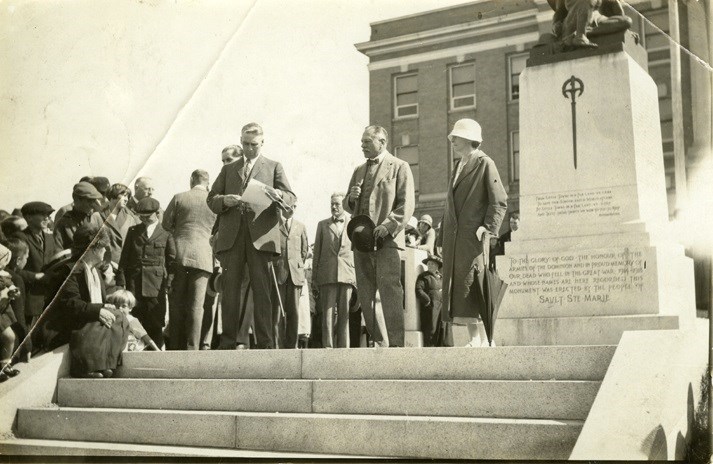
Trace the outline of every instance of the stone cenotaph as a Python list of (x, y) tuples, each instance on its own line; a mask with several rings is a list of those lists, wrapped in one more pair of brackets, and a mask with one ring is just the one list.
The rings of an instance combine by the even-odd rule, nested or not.
[(495, 333), (501, 345), (582, 344), (617, 343), (624, 330), (683, 328), (695, 318), (693, 264), (669, 230), (657, 87), (647, 72), (646, 52), (629, 30), (603, 36), (598, 47), (557, 54), (539, 54), (535, 47), (520, 78), (520, 200), (521, 226), (497, 261), (498, 273), (510, 285), (501, 307)]

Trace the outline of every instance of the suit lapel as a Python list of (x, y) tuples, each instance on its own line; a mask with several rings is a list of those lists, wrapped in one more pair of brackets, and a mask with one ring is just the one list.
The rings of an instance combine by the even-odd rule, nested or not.
[(151, 236), (152, 237), (148, 237), (148, 241), (151, 242), (155, 240), (160, 237), (164, 230), (159, 222), (153, 232)]
[(394, 162), (393, 157), (390, 153), (386, 152), (383, 161), (379, 164), (374, 180), (373, 185), (375, 186), (391, 171), (391, 167)]
[(459, 177), (456, 181), (456, 183), (452, 190), (456, 190), (465, 177), (469, 175), (476, 167), (479, 161), (480, 157), (480, 151), (476, 151), (471, 157), (467, 164), (462, 169)]
[(247, 181), (256, 177), (262, 169), (265, 163), (265, 161), (264, 156), (259, 156), (254, 165), (252, 166), (251, 171), (248, 177)]

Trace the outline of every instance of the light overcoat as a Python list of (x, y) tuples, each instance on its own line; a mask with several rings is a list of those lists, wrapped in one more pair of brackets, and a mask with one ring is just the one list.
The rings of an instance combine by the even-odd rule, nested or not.
[(280, 256), (275, 259), (275, 265), (276, 277), (279, 284), (284, 284), (289, 276), (295, 286), (301, 286), (306, 285), (304, 263), (309, 251), (308, 239), (305, 227), (301, 222), (292, 219), (289, 231), (284, 223), (280, 225), (280, 229), (283, 236), (282, 241), (283, 248)]
[[(483, 226), (496, 237), (507, 209), (507, 195), (503, 186), (494, 161), (480, 150), (475, 150), (461, 172), (454, 186), (452, 178), (449, 184), (441, 234), (438, 239), (443, 248), (443, 315), (447, 317), (476, 317), (481, 309), (478, 301), (475, 280), (478, 275), (482, 280), (483, 270), (482, 242), (477, 239), (476, 232), (480, 226)], [(480, 270), (480, 274), (476, 273), (476, 267)]]
[[(368, 199), (368, 214), (375, 224), (385, 226), (389, 233), (383, 247), (392, 247), (405, 248), (404, 228), (413, 214), (415, 207), (414, 184), (413, 178), (409, 164), (405, 161), (401, 160), (386, 152), (382, 161), (379, 165), (374, 178), (374, 187)], [(347, 192), (354, 186), (360, 185), (365, 177), (367, 166), (366, 161), (355, 169), (351, 178)], [(355, 203), (350, 203), (348, 194), (343, 201), (344, 209), (351, 214), (356, 214), (355, 209), (359, 206)]]
[(188, 191), (180, 193), (174, 196), (166, 208), (162, 222), (163, 228), (172, 234), (176, 244), (176, 264), (184, 267), (202, 270), (210, 273), (213, 269), (213, 252), (209, 241), (211, 232), (216, 219), (216, 214), (211, 211), (207, 204), (208, 191), (202, 186), (197, 186)]
[(342, 233), (338, 234), (338, 228), (331, 217), (318, 223), (314, 245), (313, 258), (313, 284), (317, 286), (340, 283), (356, 285), (356, 280), (354, 268), (354, 259), (351, 242), (347, 234), (347, 225), (351, 216), (345, 213)]

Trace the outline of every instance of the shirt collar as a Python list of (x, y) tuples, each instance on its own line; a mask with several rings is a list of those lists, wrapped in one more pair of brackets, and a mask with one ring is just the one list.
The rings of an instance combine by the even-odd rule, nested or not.
[(147, 236), (150, 238), (153, 234), (155, 230), (159, 223), (159, 221), (157, 221), (152, 224), (147, 226)]
[(257, 154), (259, 155), (255, 158), (251, 160), (250, 161), (247, 157), (243, 156), (244, 161), (244, 165), (248, 163), (248, 161), (250, 162), (251, 166), (251, 167), (255, 165), (258, 160), (260, 159), (262, 155), (261, 154)]
[(382, 151), (380, 154), (373, 158), (371, 158), (377, 161), (377, 164), (380, 164), (383, 160), (386, 154), (386, 151)]

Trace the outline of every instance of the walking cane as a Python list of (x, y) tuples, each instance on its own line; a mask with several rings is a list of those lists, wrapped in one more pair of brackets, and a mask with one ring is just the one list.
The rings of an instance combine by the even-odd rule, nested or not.
[(283, 305), (280, 294), (279, 287), (274, 269), (274, 265), (270, 261), (269, 266), (275, 287), (276, 292), (278, 300), (280, 311), (280, 316), (284, 318), (285, 317), (285, 313)]

